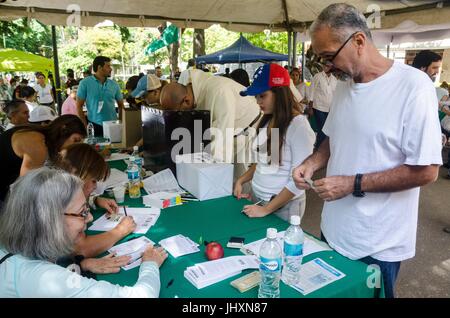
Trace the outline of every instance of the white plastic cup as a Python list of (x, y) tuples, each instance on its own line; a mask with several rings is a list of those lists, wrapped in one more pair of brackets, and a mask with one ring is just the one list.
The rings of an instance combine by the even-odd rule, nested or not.
[(113, 190), (114, 196), (117, 203), (123, 203), (125, 199), (125, 187), (121, 186), (117, 186), (113, 188)]

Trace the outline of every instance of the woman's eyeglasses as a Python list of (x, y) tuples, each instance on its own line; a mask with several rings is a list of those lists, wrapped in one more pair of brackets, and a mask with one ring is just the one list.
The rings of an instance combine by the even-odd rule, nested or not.
[(64, 215), (69, 216), (77, 217), (85, 219), (87, 218), (90, 212), (90, 208), (86, 205), (84, 209), (83, 209), (81, 213), (77, 214), (73, 213), (64, 213)]

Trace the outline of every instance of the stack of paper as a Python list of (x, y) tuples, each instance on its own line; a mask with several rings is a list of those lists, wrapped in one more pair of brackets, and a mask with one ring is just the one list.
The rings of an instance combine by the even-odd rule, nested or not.
[[(303, 249), (303, 256), (309, 255), (313, 253), (330, 250), (333, 250), (326, 243), (318, 240), (306, 234), (304, 235), (305, 239)], [(245, 254), (250, 255), (254, 255), (259, 256), (259, 251), (262, 244), (265, 240), (265, 238), (254, 242), (244, 245), (241, 251)], [(281, 247), (283, 247), (283, 244), (285, 231), (277, 232), (277, 240)]]
[(319, 258), (317, 258), (302, 265), (301, 270), (300, 280), (297, 284), (292, 286), (294, 288), (299, 291), (304, 295), (306, 295), (323, 287), (346, 276), (345, 274), (330, 265)]
[(187, 280), (193, 284), (196, 288), (200, 289), (241, 273), (244, 269), (255, 269), (259, 268), (259, 262), (257, 256), (234, 256), (215, 260), (201, 263), (189, 267), (184, 271), (184, 275)]
[(130, 155), (125, 153), (112, 153), (110, 157), (105, 160), (108, 161), (113, 161), (129, 159)]
[(185, 192), (180, 188), (175, 177), (170, 169), (165, 169), (143, 180), (144, 188), (148, 193), (166, 192), (179, 193)]
[(160, 208), (160, 209), (169, 207), (182, 204), (181, 203), (181, 198), (179, 194), (168, 192), (159, 192), (151, 194), (144, 196), (143, 197), (143, 201), (144, 205), (149, 206)]
[[(132, 216), (134, 220), (137, 225), (133, 233), (144, 234), (155, 224), (159, 217), (160, 213), (160, 209), (156, 208), (127, 208), (127, 212), (128, 216)], [(117, 226), (125, 215), (123, 208), (124, 207), (120, 207), (118, 215), (110, 215), (106, 214), (106, 213), (95, 221), (94, 221), (89, 230), (96, 231), (107, 231), (111, 230)]]
[(131, 257), (130, 261), (127, 265), (122, 267), (124, 270), (128, 270), (134, 268), (138, 266), (143, 262), (141, 258), (143, 253), (148, 246), (153, 246), (155, 243), (146, 237), (143, 236), (138, 238), (115, 246), (109, 249), (109, 253), (113, 253), (117, 256), (124, 256), (126, 255)]
[(112, 188), (116, 186), (123, 185), (128, 182), (128, 179), (127, 174), (117, 169), (113, 168), (112, 170), (111, 168), (110, 174), (107, 180), (104, 181), (104, 185), (106, 189), (108, 188)]
[(158, 243), (175, 258), (185, 255), (198, 252), (200, 251), (198, 247), (199, 245), (191, 240), (191, 239), (180, 234), (162, 240)]

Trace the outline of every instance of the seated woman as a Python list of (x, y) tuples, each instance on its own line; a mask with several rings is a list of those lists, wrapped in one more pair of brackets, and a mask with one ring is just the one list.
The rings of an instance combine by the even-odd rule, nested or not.
[[(5, 132), (0, 135), (0, 157), (2, 161), (0, 168), (0, 203), (3, 201), (8, 191), (9, 186), (20, 176), (24, 175), (31, 170), (41, 167), (48, 161), (52, 162), (56, 161), (60, 150), (76, 142), (81, 142), (86, 135), (86, 129), (82, 121), (76, 115), (64, 115), (55, 119), (52, 123), (47, 126), (30, 125), (26, 126), (15, 127)], [(24, 107), (28, 110), (24, 103)]]
[(304, 212), (306, 199), (304, 190), (299, 190), (294, 183), (291, 171), (313, 152), (313, 147), (315, 136), (306, 118), (302, 114), (302, 109), (294, 97), (290, 87), (290, 78), (287, 70), (276, 64), (266, 64), (256, 71), (252, 85), (240, 94), (244, 96), (253, 95), (264, 114), (257, 128), (258, 135), (254, 141), (253, 148), (256, 152), (256, 162), (235, 182), (234, 195), (239, 198), (250, 196), (242, 193), (242, 185), (252, 180), (252, 200), (260, 202), (263, 206), (255, 205), (245, 205), (243, 212), (250, 217), (263, 217), (272, 213), (285, 220), (289, 220), (291, 215), (298, 215), (302, 217)]
[[(107, 213), (117, 213), (118, 207), (115, 200), (92, 195), (96, 188), (98, 181), (105, 181), (109, 175), (110, 171), (109, 166), (98, 152), (88, 144), (82, 144), (81, 143), (71, 145), (61, 151), (60, 159), (55, 165), (80, 178), (84, 182), (83, 187), (83, 192), (91, 207), (95, 208), (97, 207), (106, 209)], [(121, 221), (113, 230), (96, 235), (87, 235), (83, 233), (75, 245), (75, 252), (86, 257), (94, 257), (106, 251), (122, 238), (134, 231), (136, 224), (131, 216), (126, 216)]]
[[(12, 186), (0, 219), (0, 297), (101, 297), (105, 298), (122, 297), (158, 297), (160, 288), (159, 268), (168, 255), (162, 248), (149, 247), (143, 254), (137, 282), (133, 287), (123, 287), (106, 282), (85, 278), (58, 265), (54, 264), (56, 260), (72, 253), (75, 245), (84, 233), (89, 214), (82, 188), (83, 184), (80, 179), (64, 171), (44, 167), (32, 171), (17, 180)], [(129, 261), (128, 256), (113, 258), (122, 264)]]

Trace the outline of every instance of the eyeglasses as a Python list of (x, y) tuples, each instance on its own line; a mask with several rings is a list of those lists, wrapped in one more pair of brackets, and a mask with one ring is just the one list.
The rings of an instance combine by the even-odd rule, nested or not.
[(90, 212), (90, 208), (86, 205), (85, 206), (81, 213), (78, 214), (74, 213), (64, 213), (64, 215), (69, 216), (77, 217), (85, 219), (87, 218)]
[(333, 65), (333, 62), (340, 52), (350, 40), (350, 39), (360, 31), (357, 31), (355, 32), (349, 36), (349, 37), (334, 54), (330, 57), (320, 57), (318, 62), (323, 65)]

